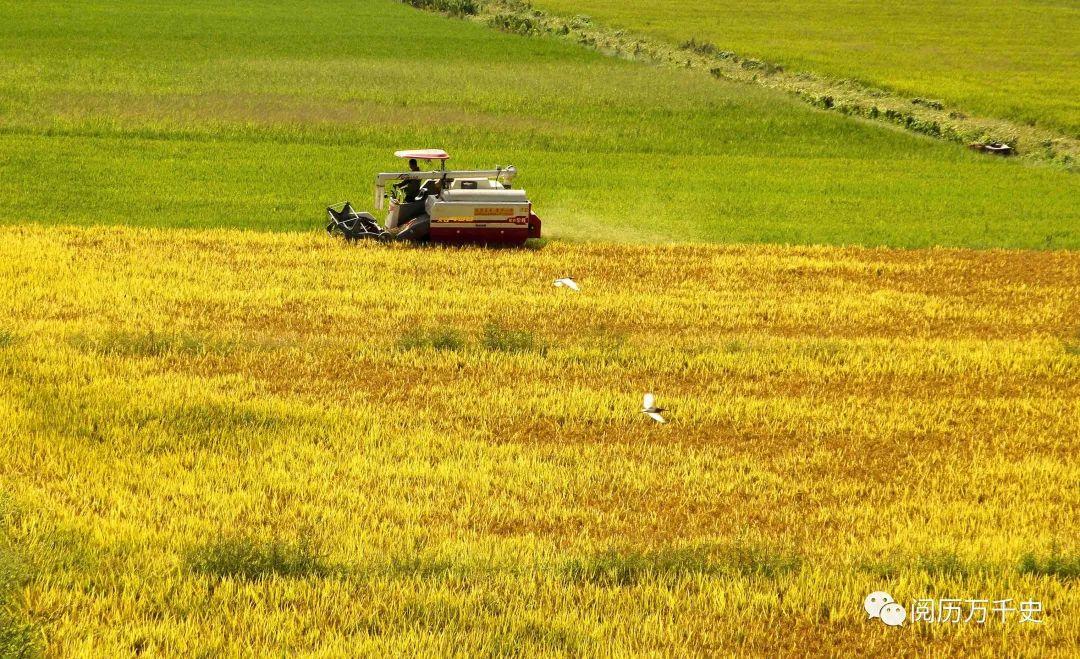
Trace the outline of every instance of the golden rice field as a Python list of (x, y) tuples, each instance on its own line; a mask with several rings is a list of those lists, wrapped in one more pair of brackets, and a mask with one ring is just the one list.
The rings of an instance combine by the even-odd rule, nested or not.
[[(714, 653), (1031, 654), (1073, 655), (1080, 640), (1080, 463), (1080, 253), (782, 247), (549, 245), (520, 251), (348, 246), (311, 234), (24, 226), (0, 228), (0, 644), (53, 656), (485, 654), (597, 655)], [(889, 590), (902, 604), (929, 597), (1039, 600), (1044, 623), (883, 625), (866, 619), (861, 600), (872, 590)], [(650, 389), (669, 410), (670, 424), (654, 424), (636, 410)], [(579, 279), (579, 295), (550, 285), (563, 274)]]

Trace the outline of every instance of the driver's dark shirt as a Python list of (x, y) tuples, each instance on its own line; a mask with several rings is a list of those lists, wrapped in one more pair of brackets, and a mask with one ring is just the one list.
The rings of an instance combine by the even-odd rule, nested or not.
[(394, 186), (396, 190), (401, 190), (405, 196), (406, 202), (413, 202), (419, 193), (421, 188), (421, 184), (419, 180), (413, 179), (409, 179), (398, 183)]

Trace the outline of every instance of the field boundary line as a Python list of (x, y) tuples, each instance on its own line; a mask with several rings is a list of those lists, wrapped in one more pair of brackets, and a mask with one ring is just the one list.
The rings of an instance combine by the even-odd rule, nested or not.
[(527, 0), (398, 0), (415, 8), (475, 22), (503, 32), (532, 37), (552, 37), (578, 44), (610, 56), (706, 73), (714, 78), (783, 91), (815, 107), (900, 127), (909, 131), (961, 144), (1003, 142), (1015, 148), (1019, 160), (1051, 164), (1072, 172), (1080, 169), (1080, 140), (1040, 126), (1034, 126), (998, 118), (973, 116), (933, 99), (911, 98), (851, 79), (839, 79), (806, 72), (789, 71), (778, 65), (724, 50), (711, 43), (691, 40), (678, 45), (625, 30), (599, 25), (586, 16), (564, 18), (536, 9)]

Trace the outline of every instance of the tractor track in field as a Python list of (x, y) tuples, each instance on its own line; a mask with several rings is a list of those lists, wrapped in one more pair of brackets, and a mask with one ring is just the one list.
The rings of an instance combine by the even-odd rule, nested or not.
[(576, 43), (611, 56), (675, 68), (699, 71), (718, 79), (760, 86), (785, 92), (815, 107), (884, 123), (936, 138), (963, 144), (1001, 142), (1011, 145), (1020, 160), (1050, 164), (1074, 172), (1080, 169), (1080, 140), (1048, 129), (997, 118), (973, 116), (933, 99), (911, 98), (857, 81), (786, 70), (779, 65), (739, 55), (707, 42), (690, 41), (677, 45), (629, 31), (596, 24), (584, 15), (566, 19), (537, 9), (524, 0), (399, 0), (415, 8), (476, 22), (501, 31), (526, 36), (548, 36)]

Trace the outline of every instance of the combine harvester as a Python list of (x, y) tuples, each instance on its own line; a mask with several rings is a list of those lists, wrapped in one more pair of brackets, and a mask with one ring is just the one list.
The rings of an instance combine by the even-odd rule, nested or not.
[[(387, 196), (386, 187), (391, 186), (389, 210), (383, 227), (371, 213), (356, 212), (348, 202), (327, 208), (330, 221), (326, 231), (333, 236), (341, 236), (348, 240), (394, 240), (456, 244), (522, 245), (530, 238), (540, 238), (542, 222), (534, 213), (524, 190), (512, 189), (510, 184), (517, 172), (513, 166), (488, 170), (446, 170), (446, 162), (450, 156), (442, 149), (400, 150), (394, 156), (409, 160), (409, 171), (377, 174), (375, 181), (375, 207), (381, 211)], [(417, 161), (424, 161), (429, 168), (434, 160), (439, 163), (439, 170), (421, 171)]]

